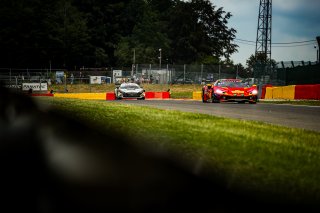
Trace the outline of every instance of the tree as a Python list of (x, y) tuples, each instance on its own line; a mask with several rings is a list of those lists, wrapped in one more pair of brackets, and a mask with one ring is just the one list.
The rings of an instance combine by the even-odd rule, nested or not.
[(267, 64), (271, 63), (271, 65), (272, 67), (276, 65), (276, 61), (273, 59), (267, 58), (267, 56), (265, 54), (261, 53), (259, 54), (256, 55), (256, 56), (252, 54), (249, 58), (249, 59), (246, 60), (246, 64), (248, 68), (249, 69), (253, 69), (257, 63), (263, 63)]
[(251, 78), (253, 77), (253, 73), (251, 69), (246, 68), (240, 63), (235, 65), (237, 70), (238, 76), (242, 78)]
[(151, 0), (46, 0), (1, 0), (0, 5), (0, 44), (1, 48), (0, 59), (0, 67), (48, 68), (49, 63), (56, 67), (69, 69), (82, 66), (100, 67), (101, 66), (128, 65), (132, 63), (132, 53), (134, 48), (136, 53), (136, 63), (158, 63), (159, 49), (162, 49), (163, 58), (172, 63), (212, 63), (219, 62), (221, 57), (228, 59), (232, 53), (236, 52), (237, 46), (232, 44), (236, 31), (232, 28), (227, 27), (228, 19), (232, 16), (220, 8), (216, 10), (215, 6), (208, 0), (192, 0), (187, 2), (180, 0), (165, 0), (161, 1)]
[(72, 4), (72, 0), (33, 0), (27, 1), (15, 0), (8, 2), (5, 0), (0, 3), (1, 13), (1, 19), (2, 19), (0, 31), (1, 36), (0, 41), (0, 45), (3, 51), (1, 54), (1, 66), (32, 68), (42, 68), (49, 67), (49, 60), (57, 67), (63, 67), (76, 65), (84, 61), (85, 56), (90, 48), (89, 37), (86, 20), (82, 13), (77, 10)]
[(118, 64), (127, 65), (132, 64), (132, 53), (135, 49), (136, 57), (136, 63), (158, 63), (159, 52), (157, 51), (161, 48), (164, 52), (168, 52), (170, 45), (170, 41), (167, 36), (167, 35), (161, 32), (162, 25), (159, 21), (158, 13), (153, 12), (147, 3), (146, 5), (143, 16), (141, 22), (136, 24), (131, 35), (129, 36), (123, 37), (119, 43), (115, 54), (118, 59)]
[(273, 59), (267, 58), (267, 56), (265, 54), (261, 53), (256, 55), (251, 55), (248, 60), (247, 58), (246, 64), (247, 66), (247, 71), (252, 77), (262, 75), (263, 72), (266, 72), (264, 67), (269, 64), (270, 66), (270, 68), (272, 68), (276, 66), (276, 61)]
[(232, 28), (228, 30), (227, 23), (232, 14), (224, 12), (221, 7), (216, 11), (214, 5), (208, 0), (193, 0), (190, 2), (177, 1), (174, 7), (172, 8), (170, 16), (171, 18), (169, 26), (169, 38), (172, 39), (173, 49), (173, 58), (179, 63), (188, 63), (201, 62), (209, 56), (219, 59), (221, 57), (229, 58), (231, 54), (235, 53), (237, 50), (237, 45), (231, 43), (235, 37), (236, 30)]

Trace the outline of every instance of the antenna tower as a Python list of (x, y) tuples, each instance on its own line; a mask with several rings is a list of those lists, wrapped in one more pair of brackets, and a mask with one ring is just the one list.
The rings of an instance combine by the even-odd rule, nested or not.
[[(258, 23), (257, 33), (256, 48), (255, 55), (257, 59), (258, 54), (259, 55), (264, 55), (263, 60), (262, 62), (266, 63), (268, 60), (266, 59), (271, 59), (271, 36), (272, 16), (272, 0), (260, 0)], [(260, 61), (262, 58), (259, 57)]]

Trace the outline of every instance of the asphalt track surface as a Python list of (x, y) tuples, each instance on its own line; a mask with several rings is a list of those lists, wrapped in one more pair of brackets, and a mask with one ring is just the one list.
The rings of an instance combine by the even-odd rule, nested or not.
[(187, 112), (199, 113), (223, 117), (247, 120), (260, 121), (267, 123), (283, 126), (298, 128), (320, 132), (320, 106), (307, 106), (284, 104), (268, 104), (264, 103), (250, 104), (243, 104), (228, 102), (230, 103), (202, 103), (201, 101), (189, 100), (147, 100), (143, 101), (131, 100), (122, 100), (118, 102), (120, 103), (144, 106), (148, 106), (156, 108), (182, 111)]

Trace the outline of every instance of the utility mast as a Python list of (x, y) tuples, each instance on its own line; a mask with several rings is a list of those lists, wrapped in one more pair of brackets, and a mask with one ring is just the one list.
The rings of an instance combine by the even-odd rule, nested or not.
[(271, 65), (271, 37), (272, 15), (272, 0), (260, 0), (259, 12), (258, 19), (257, 36), (256, 43), (256, 49), (255, 53), (256, 63), (254, 66), (254, 78), (258, 79), (259, 95), (260, 99), (262, 92), (262, 85), (270, 81), (270, 77), (272, 72)]
[(258, 20), (257, 36), (256, 43), (256, 48), (255, 55), (257, 59), (258, 54), (261, 61), (262, 59), (261, 55), (265, 56), (263, 58), (265, 63), (267, 62), (267, 58), (271, 60), (271, 36), (272, 16), (272, 0), (260, 0), (260, 2)]

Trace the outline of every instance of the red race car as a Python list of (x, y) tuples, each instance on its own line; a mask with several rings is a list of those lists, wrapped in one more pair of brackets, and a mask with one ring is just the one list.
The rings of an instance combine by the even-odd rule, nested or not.
[(230, 101), (242, 103), (248, 102), (252, 104), (256, 103), (258, 99), (258, 90), (255, 84), (251, 86), (247, 83), (239, 79), (219, 79), (212, 85), (208, 84), (203, 87), (202, 90), (202, 102), (206, 102), (210, 101), (214, 103), (225, 102)]

